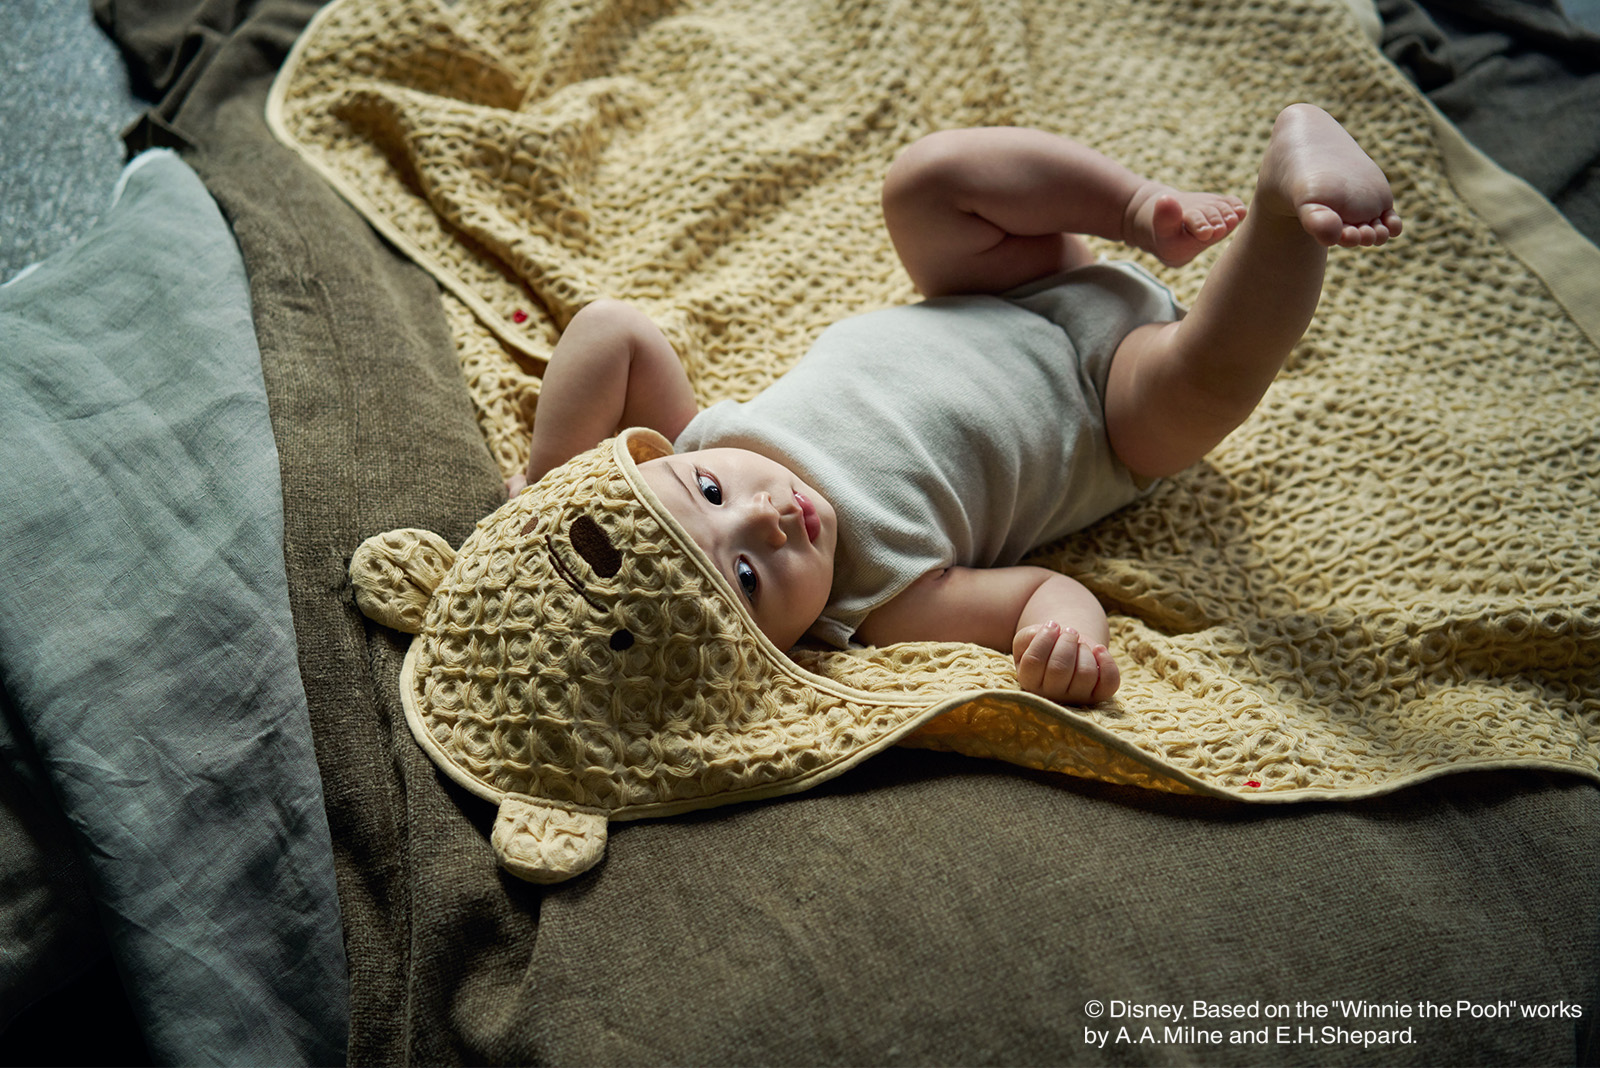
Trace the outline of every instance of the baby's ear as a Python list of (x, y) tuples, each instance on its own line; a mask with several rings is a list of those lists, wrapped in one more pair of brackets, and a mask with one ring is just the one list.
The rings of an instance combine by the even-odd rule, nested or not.
[(431, 595), (454, 561), (456, 552), (439, 536), (429, 531), (416, 529), (400, 529), (368, 538), (355, 550), (350, 565), (350, 575), (358, 606), (372, 620), (396, 630), (414, 634), (420, 632)]

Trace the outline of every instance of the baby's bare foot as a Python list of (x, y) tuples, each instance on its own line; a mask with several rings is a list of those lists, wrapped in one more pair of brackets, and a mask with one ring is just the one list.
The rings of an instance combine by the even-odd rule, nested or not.
[(1259, 174), (1255, 204), (1261, 210), (1298, 219), (1304, 230), (1324, 246), (1356, 247), (1381, 245), (1401, 232), (1401, 219), (1394, 209), (1392, 191), (1381, 170), (1331, 115), (1309, 104), (1296, 104), (1284, 109), (1278, 117)]
[(1125, 242), (1153, 254), (1167, 266), (1176, 267), (1186, 264), (1207, 247), (1232, 233), (1246, 215), (1246, 205), (1236, 197), (1207, 193), (1182, 191), (1154, 182), (1147, 182), (1130, 201), (1124, 224)]

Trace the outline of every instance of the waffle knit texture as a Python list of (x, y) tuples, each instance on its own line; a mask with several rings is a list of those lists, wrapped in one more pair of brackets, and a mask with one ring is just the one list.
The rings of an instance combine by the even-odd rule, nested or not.
[[(1015, 123), (1063, 131), (1169, 184), (1249, 195), (1275, 113), (1301, 99), (1332, 111), (1388, 173), (1407, 229), (1385, 250), (1333, 251), (1318, 316), (1254, 416), (1205, 460), (1130, 507), (1031, 558), (1080, 578), (1108, 607), (1124, 685), (1111, 704), (1064, 712), (1004, 690), (1010, 658), (970, 647), (919, 645), (798, 657), (843, 704), (900, 700), (942, 709), (911, 740), (1109, 780), (1259, 800), (1361, 797), (1458, 769), (1543, 766), (1597, 776), (1600, 747), (1600, 356), (1596, 344), (1600, 257), (1530, 192), (1479, 159), (1373, 48), (1343, 4), (1310, 0), (1090, 0), (840, 3), (835, 0), (524, 3), (342, 0), (324, 10), (285, 65), (268, 110), (274, 128), (394, 242), (438, 278), (485, 438), (506, 474), (523, 465), (544, 361), (571, 315), (601, 295), (632, 300), (653, 316), (683, 357), (700, 403), (749, 398), (789, 367), (831, 321), (916, 298), (878, 218), (878, 188), (894, 154), (924, 133), (954, 126)], [(1175, 271), (1140, 261), (1191, 304), (1216, 250)], [(800, 685), (786, 721), (815, 729), (813, 698)], [(734, 761), (718, 797), (750, 785)], [(672, 797), (640, 793), (636, 815)]]

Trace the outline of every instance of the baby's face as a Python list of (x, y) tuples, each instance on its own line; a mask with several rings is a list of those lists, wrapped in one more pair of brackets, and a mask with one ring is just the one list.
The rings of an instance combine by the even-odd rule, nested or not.
[(782, 464), (743, 449), (710, 449), (658, 458), (641, 464), (639, 469), (648, 485), (747, 603), (760, 629), (782, 650), (792, 647), (820, 616), (831, 590), (838, 521), (832, 505)]

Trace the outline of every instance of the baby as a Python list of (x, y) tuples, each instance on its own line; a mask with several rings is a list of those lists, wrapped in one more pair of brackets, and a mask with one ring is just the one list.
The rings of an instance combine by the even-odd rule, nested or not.
[[(647, 426), (674, 440), (678, 452), (640, 465), (651, 490), (715, 564), (767, 637), (786, 650), (808, 634), (836, 644), (926, 640), (975, 642), (1013, 655), (1021, 688), (1065, 704), (1107, 700), (1120, 683), (1103, 608), (1084, 586), (1063, 574), (1017, 563), (1029, 550), (1089, 525), (1199, 460), (1251, 414), (1310, 321), (1319, 299), (1328, 247), (1380, 246), (1402, 230), (1384, 174), (1330, 115), (1298, 103), (1280, 112), (1260, 166), (1254, 199), (1173, 190), (1063, 136), (1017, 127), (935, 132), (907, 148), (890, 167), (881, 197), (889, 236), (924, 302), (850, 318), (826, 330), (802, 362), (758, 397), (697, 410), (682, 364), (659, 329), (630, 304), (601, 299), (576, 314), (552, 354), (543, 384), (527, 471), (507, 485), (512, 493), (623, 427)], [(1122, 241), (1176, 267), (1232, 235), (1190, 310), (1179, 309), (1168, 291), (1131, 263), (1096, 263), (1081, 235)]]

